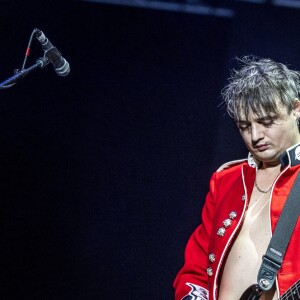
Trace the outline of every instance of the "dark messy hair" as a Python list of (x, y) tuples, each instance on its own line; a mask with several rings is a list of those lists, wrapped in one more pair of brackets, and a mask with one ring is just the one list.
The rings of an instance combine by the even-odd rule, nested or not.
[(283, 106), (287, 108), (288, 114), (292, 111), (295, 100), (298, 97), (300, 89), (300, 72), (291, 70), (285, 65), (268, 58), (260, 58), (253, 56), (246, 56), (241, 58), (237, 58), (240, 67), (238, 70), (233, 69), (228, 80), (229, 82), (222, 91), (222, 96), (228, 112), (230, 116), (237, 120), (244, 116), (247, 120), (250, 111), (260, 118), (266, 112), (278, 116), (280, 113), (278, 105), (278, 100)]

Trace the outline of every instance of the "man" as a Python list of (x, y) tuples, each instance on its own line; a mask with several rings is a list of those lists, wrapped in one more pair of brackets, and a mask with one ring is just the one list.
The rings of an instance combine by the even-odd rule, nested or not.
[[(233, 70), (228, 84), (221, 93), (227, 106), (227, 110), (234, 119), (241, 135), (249, 151), (248, 159), (230, 162), (222, 166), (211, 178), (210, 187), (202, 213), (202, 223), (191, 235), (186, 248), (184, 265), (177, 275), (174, 284), (176, 300), (182, 299), (187, 300), (238, 300), (248, 287), (256, 283), (259, 269), (281, 211), (296, 177), (300, 170), (300, 136), (299, 132), (300, 102), (298, 98), (300, 91), (300, 73), (289, 69), (286, 65), (267, 59), (245, 57), (239, 60), (241, 67), (237, 70)], [(300, 221), (298, 221), (285, 254), (282, 266), (277, 275), (276, 282), (270, 291), (262, 293), (259, 300), (277, 299), (293, 285), (300, 277)], [(283, 298), (286, 299), (300, 299), (300, 290), (297, 298)]]

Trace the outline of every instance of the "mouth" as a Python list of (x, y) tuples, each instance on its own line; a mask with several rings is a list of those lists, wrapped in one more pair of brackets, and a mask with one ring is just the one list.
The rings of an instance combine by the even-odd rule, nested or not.
[(269, 145), (267, 144), (259, 144), (261, 145), (256, 145), (255, 148), (257, 150), (260, 152), (262, 152), (268, 149)]

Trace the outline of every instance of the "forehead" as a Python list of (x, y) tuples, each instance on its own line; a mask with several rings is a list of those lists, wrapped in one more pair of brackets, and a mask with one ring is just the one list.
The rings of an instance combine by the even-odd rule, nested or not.
[(282, 116), (281, 114), (277, 114), (273, 112), (267, 112), (263, 111), (259, 113), (253, 113), (251, 110), (247, 115), (243, 114), (240, 115), (236, 120), (237, 122), (250, 121), (255, 121), (265, 119), (273, 119), (278, 118)]
[(289, 109), (285, 105), (278, 101), (276, 101), (276, 105), (272, 107), (266, 108), (265, 108), (261, 106), (257, 106), (253, 108), (249, 107), (246, 109), (239, 110), (239, 111), (236, 117), (236, 121), (246, 121), (262, 119), (270, 118), (273, 119), (279, 118), (283, 118), (288, 115), (289, 115)]

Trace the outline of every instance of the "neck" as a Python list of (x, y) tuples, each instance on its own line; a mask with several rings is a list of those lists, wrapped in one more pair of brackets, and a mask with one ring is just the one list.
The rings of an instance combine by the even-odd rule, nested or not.
[(257, 170), (256, 176), (254, 184), (257, 190), (261, 193), (265, 194), (269, 192), (275, 180), (280, 172), (280, 169), (281, 165), (279, 164), (269, 164), (263, 163)]
[(279, 171), (281, 167), (281, 166), (280, 162), (262, 162), (260, 166), (259, 167), (260, 170), (268, 170), (272, 172), (275, 171)]

